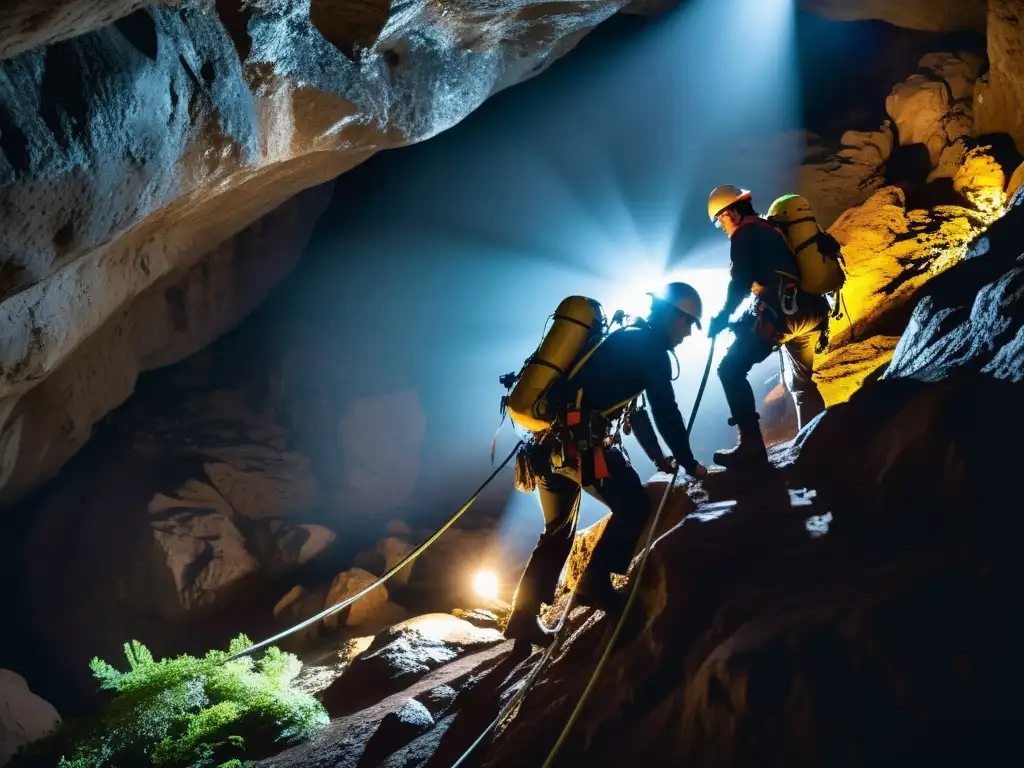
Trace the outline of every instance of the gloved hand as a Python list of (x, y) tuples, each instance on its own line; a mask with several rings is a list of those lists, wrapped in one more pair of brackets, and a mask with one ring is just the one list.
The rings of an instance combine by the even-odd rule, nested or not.
[(673, 457), (662, 457), (659, 461), (655, 462), (657, 469), (661, 472), (674, 475), (677, 471), (678, 465)]
[(708, 472), (705, 466), (699, 463), (692, 469), (694, 470), (688, 472), (691, 476), (698, 480), (703, 480), (708, 476)]
[(720, 313), (714, 316), (713, 316), (708, 325), (708, 337), (712, 339), (728, 327), (728, 316)]

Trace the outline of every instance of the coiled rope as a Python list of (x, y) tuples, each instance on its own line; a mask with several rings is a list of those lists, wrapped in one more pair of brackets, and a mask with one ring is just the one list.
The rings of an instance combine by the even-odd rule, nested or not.
[(225, 663), (250, 654), (275, 643), (340, 611), (354, 603), (371, 591), (385, 583), (403, 568), (417, 558), (466, 512), (486, 488), (517, 453), (524, 443), (521, 439), (505, 459), (490, 475), (464, 504), (436, 531), (418, 547), (374, 582), (355, 594), (325, 609), (319, 613), (282, 632), (233, 654), (224, 659), (219, 663)]

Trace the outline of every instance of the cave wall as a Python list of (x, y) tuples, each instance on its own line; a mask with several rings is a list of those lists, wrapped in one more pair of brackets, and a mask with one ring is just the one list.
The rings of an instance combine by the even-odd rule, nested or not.
[[(491, 94), (538, 73), (623, 4), (613, 0), (572, 6), (542, 2), (456, 7), (454, 13), (429, 2), (271, 2), (237, 3), (190, 0), (133, 10), (130, 3), (76, 3), (31, 14), (27, 3), (13, 5), (15, 23), (2, 37), (8, 56), (0, 62), (0, 318), (0, 505), (18, 499), (52, 474), (85, 443), (96, 420), (127, 397), (139, 372), (186, 356), (232, 326), (240, 317), (208, 317), (213, 324), (188, 343), (165, 344), (170, 332), (124, 334), (124, 329), (160, 317), (180, 316), (178, 279), (224, 241), (304, 189), (324, 183), (382, 149), (420, 141), (458, 122)], [(67, 398), (67, 382), (92, 381), (89, 393)], [(122, 328), (97, 341), (114, 324)]]

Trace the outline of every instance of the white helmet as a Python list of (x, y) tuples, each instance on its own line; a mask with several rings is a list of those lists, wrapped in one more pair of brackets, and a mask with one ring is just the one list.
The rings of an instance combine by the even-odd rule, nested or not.
[(691, 318), (698, 329), (701, 329), (702, 303), (700, 295), (691, 285), (681, 282), (674, 282), (667, 285), (658, 292), (646, 292), (656, 302), (664, 302), (673, 306), (678, 310)]
[(712, 223), (716, 223), (716, 217), (726, 208), (742, 200), (749, 200), (751, 197), (751, 192), (732, 185), (721, 185), (712, 190), (708, 202), (708, 215)]

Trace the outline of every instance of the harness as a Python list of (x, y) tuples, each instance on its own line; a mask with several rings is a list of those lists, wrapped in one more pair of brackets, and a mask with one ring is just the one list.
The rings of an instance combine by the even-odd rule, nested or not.
[[(800, 282), (800, 277), (785, 270), (773, 269), (774, 273), (779, 276), (777, 291), (777, 296), (781, 310), (784, 315), (791, 316), (797, 313), (799, 309), (797, 301)], [(740, 220), (736, 232), (746, 226), (755, 226), (770, 230), (783, 240), (788, 252), (792, 252), (788, 241), (780, 228), (771, 222), (756, 215), (749, 215)], [(759, 302), (759, 312), (771, 308), (765, 306), (763, 302)], [(759, 296), (761, 291), (755, 291)]]
[[(606, 450), (621, 442), (621, 434), (624, 424), (638, 399), (642, 395), (641, 391), (603, 410), (583, 406), (583, 388), (577, 388), (570, 401), (557, 408), (551, 428), (535, 438), (539, 444), (550, 448), (549, 460), (551, 469), (560, 474), (571, 476), (582, 487), (591, 485), (610, 476), (605, 454)], [(607, 334), (578, 360), (566, 376), (566, 381), (570, 383), (598, 349), (612, 334)], [(643, 321), (637, 320), (632, 324), (640, 328)]]

